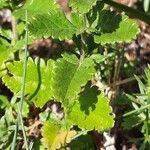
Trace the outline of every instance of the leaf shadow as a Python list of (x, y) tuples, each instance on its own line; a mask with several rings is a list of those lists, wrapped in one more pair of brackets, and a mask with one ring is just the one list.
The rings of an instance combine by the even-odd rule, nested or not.
[(84, 90), (84, 91), (79, 94), (79, 100), (81, 112), (82, 110), (86, 115), (90, 115), (89, 114), (91, 110), (94, 111), (96, 107), (97, 106), (95, 106), (98, 100), (98, 96), (100, 93), (101, 92), (97, 90), (99, 89), (95, 86), (91, 86), (91, 82), (89, 82), (85, 85)]
[(119, 25), (122, 20), (122, 19), (121, 15), (118, 14), (114, 11), (113, 11), (104, 10), (100, 12), (98, 22), (96, 28), (97, 30), (103, 33), (111, 33), (115, 31), (119, 28)]

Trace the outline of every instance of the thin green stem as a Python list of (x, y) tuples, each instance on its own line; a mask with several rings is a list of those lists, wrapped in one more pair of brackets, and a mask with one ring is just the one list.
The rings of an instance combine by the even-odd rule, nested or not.
[(24, 60), (23, 75), (22, 85), (21, 92), (21, 98), (20, 102), (18, 106), (18, 114), (16, 122), (15, 134), (14, 135), (12, 144), (11, 149), (11, 150), (15, 150), (16, 143), (18, 130), (19, 121), (20, 121), (22, 128), (24, 139), (25, 144), (26, 148), (26, 150), (29, 150), (26, 136), (24, 127), (23, 123), (22, 114), (23, 100), (24, 100), (25, 88), (26, 77), (27, 69), (27, 53), (28, 37), (28, 25), (27, 27), (28, 17), (27, 10), (25, 11), (26, 25), (26, 29), (25, 44), (26, 42), (25, 49)]
[[(118, 86), (129, 83), (130, 82), (135, 81), (137, 79), (135, 77), (131, 77), (120, 81), (117, 81), (114, 83), (109, 84), (109, 86)], [(139, 76), (140, 79), (144, 78), (142, 77), (144, 76)]]
[(149, 112), (147, 108), (146, 111), (146, 117), (145, 121), (146, 131), (146, 139), (148, 139), (149, 135)]
[(123, 11), (128, 15), (135, 18), (139, 19), (147, 23), (148, 24), (150, 24), (150, 16), (147, 14), (138, 10), (132, 8), (122, 4), (115, 2), (111, 0), (102, 0), (103, 3), (104, 1), (104, 3), (109, 5), (119, 10), (119, 11)]
[(15, 130), (13, 138), (13, 141), (11, 146), (11, 150), (15, 150), (16, 143), (18, 130), (18, 118), (17, 116), (16, 127), (15, 125)]
[(27, 24), (28, 20), (27, 13), (27, 9), (25, 14), (26, 20), (26, 30), (25, 43), (26, 43), (25, 46), (24, 63), (23, 72), (23, 76), (22, 87), (21, 94), (20, 109), (21, 114), (22, 113), (23, 99), (24, 101), (25, 87), (26, 78), (27, 70), (27, 62), (28, 56), (27, 56), (28, 42), (28, 28)]
[(20, 109), (20, 105), (18, 103), (17, 108), (18, 106), (18, 111), (20, 122), (22, 129), (24, 139), (24, 143), (25, 143), (26, 150), (29, 150), (27, 139), (25, 129), (23, 122), (22, 114)]
[(126, 117), (135, 113), (139, 113), (144, 110), (150, 108), (150, 104), (147, 105), (142, 107), (136, 110), (131, 111), (123, 115), (123, 117)]
[(83, 60), (85, 56), (85, 52), (86, 46), (85, 45), (86, 43), (85, 42), (84, 35), (83, 34), (85, 33), (81, 34), (81, 42), (82, 46), (81, 44), (80, 55), (80, 60), (82, 61)]

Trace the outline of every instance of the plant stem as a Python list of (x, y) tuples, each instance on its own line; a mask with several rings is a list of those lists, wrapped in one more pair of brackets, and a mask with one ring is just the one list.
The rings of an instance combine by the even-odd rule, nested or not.
[[(137, 79), (135, 77), (132, 77), (119, 81), (114, 82), (116, 83), (109, 84), (109, 86), (113, 86), (113, 85), (117, 86), (128, 83), (129, 82), (135, 81)], [(144, 77), (143, 76), (139, 76), (140, 79)]]
[(146, 141), (149, 137), (149, 112), (147, 108), (146, 111), (146, 115), (145, 124), (144, 124), (146, 127), (145, 126), (146, 130)]
[(122, 4), (115, 2), (111, 0), (102, 0), (103, 3), (104, 1), (104, 3), (109, 5), (121, 11), (123, 11), (128, 15), (135, 18), (139, 19), (147, 23), (148, 24), (150, 24), (150, 16), (147, 14), (138, 10), (132, 8)]
[(145, 109), (149, 109), (150, 108), (150, 104), (147, 105), (142, 107), (136, 110), (131, 111), (123, 115), (123, 117), (126, 117), (135, 113), (139, 113)]
[(24, 139), (24, 143), (25, 143), (26, 150), (29, 150), (28, 145), (26, 134), (25, 129), (23, 122), (22, 114), (20, 108), (19, 104), (17, 105), (18, 109), (19, 119), (21, 120), (19, 120), (21, 125)]
[(28, 19), (27, 14), (28, 16), (27, 11), (26, 9), (25, 13), (26, 23), (26, 28), (25, 43), (26, 43), (25, 48), (24, 60), (23, 75), (22, 83), (21, 94), (21, 98), (20, 102), (18, 106), (18, 113), (16, 123), (15, 133), (13, 138), (12, 147), (11, 145), (11, 150), (15, 150), (15, 148), (17, 137), (18, 129), (19, 121), (21, 121), (22, 130), (23, 132), (24, 140), (26, 148), (26, 150), (29, 150), (26, 136), (24, 126), (23, 124), (22, 113), (23, 104), (25, 89), (26, 75), (27, 71), (27, 53), (28, 37), (28, 29), (27, 25)]
[(24, 60), (23, 75), (22, 87), (21, 94), (20, 109), (21, 111), (20, 112), (22, 113), (22, 109), (24, 97), (25, 89), (26, 76), (27, 70), (27, 58), (28, 60), (27, 54), (27, 50), (28, 46), (27, 48), (28, 44), (28, 31), (27, 27), (28, 29), (27, 22), (28, 20), (27, 15), (27, 9), (25, 14), (26, 18), (26, 28), (25, 43), (26, 43), (25, 48)]
[(81, 42), (82, 46), (81, 44), (80, 55), (80, 59), (82, 63), (82, 59), (83, 60), (85, 56), (85, 52), (86, 46), (84, 35), (83, 34), (85, 33), (81, 34)]
[(15, 125), (15, 130), (13, 138), (13, 141), (11, 146), (11, 150), (15, 150), (16, 140), (17, 140), (18, 126), (18, 117), (17, 115), (16, 127)]

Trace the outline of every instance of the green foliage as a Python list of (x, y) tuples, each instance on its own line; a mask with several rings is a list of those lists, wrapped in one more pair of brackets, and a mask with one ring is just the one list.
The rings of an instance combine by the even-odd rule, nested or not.
[(45, 1), (41, 0), (26, 0), (25, 4), (14, 12), (14, 15), (19, 18), (21, 17), (21, 19), (25, 19), (25, 15), (24, 15), (26, 8), (28, 11), (28, 18), (29, 20), (38, 15), (42, 14), (46, 14), (50, 11), (58, 9), (58, 5), (57, 5), (55, 0), (43, 0)]
[(2, 45), (4, 44), (0, 45), (0, 70), (5, 68), (4, 61), (5, 63), (7, 59), (8, 60), (10, 57), (12, 53), (12, 51), (4, 45)]
[(72, 136), (73, 138), (76, 134), (76, 131), (72, 130), (68, 131), (55, 124), (50, 123), (52, 122), (47, 121), (47, 123), (46, 121), (42, 129), (43, 140), (45, 147), (51, 150), (54, 150), (66, 145), (66, 143), (70, 143)]
[(81, 90), (81, 86), (84, 86), (88, 80), (92, 79), (92, 76), (95, 72), (93, 59), (87, 58), (83, 60), (78, 60), (77, 56), (65, 54), (62, 59), (57, 60), (55, 69), (54, 70), (55, 75), (54, 76), (54, 82), (53, 87), (54, 93), (54, 97), (58, 100), (62, 102), (67, 105), (70, 103), (73, 103), (73, 101), (77, 96), (77, 95)]
[(7, 97), (3, 95), (0, 95), (0, 108), (3, 109), (7, 106), (9, 105), (9, 103)]
[[(130, 111), (124, 115), (126, 118), (124, 120), (123, 126), (128, 129), (137, 125), (141, 125), (142, 126), (141, 131), (144, 135), (144, 142), (141, 147), (141, 150), (143, 146), (145, 150), (146, 149), (150, 146), (149, 136), (150, 134), (150, 118), (149, 120), (150, 114), (150, 97), (149, 92), (150, 86), (149, 82), (150, 74), (150, 66), (147, 66), (149, 67), (145, 69), (145, 73), (146, 77), (145, 79), (146, 83), (143, 83), (139, 77), (137, 76), (135, 76), (137, 81), (138, 81), (139, 88), (140, 94), (136, 94), (136, 96), (127, 95), (130, 99), (132, 101), (132, 105), (134, 109), (135, 110)], [(131, 125), (130, 127), (128, 126)]]
[(100, 30), (100, 34), (94, 35), (94, 41), (103, 45), (106, 44), (111, 44), (125, 42), (129, 42), (136, 37), (136, 36), (139, 32), (138, 26), (134, 21), (130, 19), (126, 16), (115, 15), (115, 13), (111, 12), (106, 12), (106, 11), (100, 15), (100, 21), (98, 26), (98, 30)]
[(31, 20), (30, 24), (29, 25), (29, 30), (32, 35), (38, 38), (43, 37), (47, 37), (51, 36), (57, 39), (57, 38), (62, 39), (69, 39), (76, 33), (76, 29), (74, 25), (66, 18), (62, 10), (58, 10), (60, 11), (52, 11), (48, 14), (39, 15)]
[(73, 150), (84, 150), (82, 149), (94, 150), (95, 148), (94, 147), (94, 143), (92, 141), (92, 137), (89, 135), (84, 135), (80, 136), (80, 137), (75, 139), (74, 141), (73, 139), (69, 145), (70, 149)]
[(114, 118), (110, 113), (112, 112), (111, 108), (108, 103), (108, 98), (98, 91), (96, 87), (89, 87), (92, 86), (88, 83), (85, 87), (84, 91), (80, 94), (78, 101), (78, 103), (74, 104), (74, 105), (71, 109), (71, 111), (68, 116), (68, 120), (69, 118), (73, 123), (74, 125), (78, 125), (79, 127), (87, 130), (91, 130), (95, 129), (101, 131), (107, 130), (112, 127), (114, 122), (113, 118)]
[[(6, 98), (3, 94), (0, 97), (0, 108), (4, 111), (0, 120), (0, 149), (10, 148), (10, 144), (14, 133), (16, 119), (18, 122), (18, 128), (20, 132), (20, 120), (16, 117), (18, 112), (21, 111), (22, 116), (25, 120), (27, 125), (30, 125), (30, 118), (32, 107), (39, 107), (40, 114), (37, 114), (38, 121), (43, 125), (41, 132), (42, 136), (42, 140), (38, 139), (36, 141), (38, 148), (34, 145), (34, 149), (44, 149), (41, 145), (48, 149), (53, 150), (68, 146), (72, 149), (95, 149), (89, 131), (95, 130), (102, 132), (113, 127), (114, 123), (114, 115), (107, 96), (104, 96), (103, 91), (99, 91), (104, 87), (98, 89), (95, 85), (95, 80), (99, 82), (100, 79), (107, 78), (106, 82), (111, 83), (107, 76), (111, 76), (110, 64), (115, 64), (116, 55), (118, 56), (123, 55), (121, 51), (115, 52), (113, 43), (128, 42), (135, 38), (139, 31), (137, 24), (126, 16), (105, 10), (104, 4), (100, 1), (94, 0), (70, 0), (69, 4), (71, 11), (67, 14), (61, 9), (56, 0), (42, 0), (10, 1), (2, 0), (0, 4), (0, 8), (6, 5), (12, 8), (13, 16), (16, 22), (16, 27), (7, 30), (3, 28), (0, 29), (0, 75), (2, 79), (2, 83), (14, 94), (11, 99)], [(128, 112), (136, 115), (125, 118), (123, 126), (127, 129), (139, 125), (144, 121), (142, 128), (142, 132), (147, 136), (147, 130), (146, 125), (149, 125), (148, 119), (149, 115), (149, 102), (150, 96), (148, 91), (150, 90), (150, 84), (145, 86), (137, 76), (136, 78), (139, 84), (141, 95), (133, 96), (129, 96), (132, 100), (134, 112)], [(22, 51), (26, 45), (26, 51), (28, 46), (34, 39), (44, 38), (52, 37), (52, 42), (47, 46), (50, 47), (49, 51), (53, 56), (53, 47), (58, 49), (64, 54), (49, 58), (49, 56), (44, 59), (39, 57), (31, 58), (29, 53), (28, 57), (27, 68), (22, 57)], [(55, 102), (60, 102), (60, 109), (50, 107), (51, 100)], [(107, 56), (102, 54), (105, 48), (105, 44), (109, 44), (109, 48)], [(64, 113), (63, 119), (56, 117), (56, 113)], [(22, 133), (19, 132), (17, 140), (22, 143)], [(20, 106), (20, 98), (24, 100), (21, 110), (18, 109), (18, 105)], [(36, 42), (41, 46), (40, 53), (44, 52), (43, 44)], [(17, 39), (12, 39), (15, 31), (18, 35)], [(149, 80), (150, 71), (146, 69), (146, 75)], [(27, 69), (26, 79), (23, 75), (23, 70)], [(21, 87), (25, 79), (25, 92)], [(29, 33), (29, 37), (25, 37), (24, 30)], [(105, 70), (110, 73), (105, 74)], [(73, 40), (71, 42), (65, 39)], [(61, 42), (58, 40), (66, 40)], [(84, 131), (87, 135), (83, 135)], [(136, 123), (136, 118), (139, 121)], [(24, 149), (23, 146), (19, 149)], [(25, 14), (27, 11), (27, 17)], [(39, 49), (33, 44), (36, 48)]]
[[(53, 66), (53, 61), (51, 60), (48, 61), (46, 66), (45, 62), (39, 60), (35, 60), (35, 62), (30, 58), (29, 58), (27, 66), (28, 66), (27, 73), (26, 85), (25, 94), (29, 96), (30, 97), (31, 95), (35, 103), (38, 107), (43, 107), (44, 104), (51, 98), (52, 94), (51, 90), (52, 78), (52, 73), (50, 69), (51, 68), (52, 70)], [(20, 98), (21, 93), (21, 89), (20, 89), (22, 82), (22, 77), (23, 61), (15, 61), (15, 62), (7, 64), (7, 69), (8, 67), (9, 71), (13, 76), (9, 76), (8, 74), (4, 75), (2, 79), (5, 84), (14, 94), (19, 96)]]
[(69, 0), (69, 4), (71, 8), (72, 6), (73, 11), (75, 11), (81, 13), (85, 13), (89, 12), (89, 10), (93, 7), (91, 6), (95, 5), (97, 0)]
[(4, 8), (2, 7), (7, 6), (7, 1), (9, 0), (1, 0), (0, 4), (0, 8)]

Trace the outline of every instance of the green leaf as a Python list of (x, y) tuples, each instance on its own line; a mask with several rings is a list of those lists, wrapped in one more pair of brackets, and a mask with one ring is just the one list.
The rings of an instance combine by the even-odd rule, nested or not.
[(93, 141), (92, 136), (88, 135), (83, 135), (79, 137), (72, 141), (71, 142), (69, 145), (69, 148), (72, 150), (94, 150), (95, 148), (94, 149), (94, 145)]
[(136, 79), (138, 82), (139, 89), (141, 94), (145, 94), (146, 90), (146, 87), (145, 86), (138, 76), (134, 75)]
[(2, 95), (0, 95), (0, 108), (2, 109), (10, 105), (8, 100), (6, 96)]
[(43, 0), (45, 1), (41, 0), (26, 0), (25, 4), (21, 7), (19, 8), (21, 9), (16, 10), (14, 13), (15, 16), (21, 18), (21, 19), (25, 19), (25, 10), (28, 10), (28, 20), (29, 20), (36, 16), (37, 15), (41, 14), (45, 14), (49, 12), (51, 10), (55, 10), (59, 8), (57, 4), (56, 5), (56, 0)]
[(69, 0), (69, 6), (72, 7), (73, 11), (76, 11), (80, 13), (86, 13), (91, 9), (93, 5), (95, 5), (97, 0)]
[[(23, 7), (22, 7), (15, 12), (14, 15), (22, 19), (25, 19), (25, 10), (28, 10), (29, 31), (31, 35), (35, 37), (36, 38), (48, 37), (52, 36), (53, 38), (60, 39), (68, 39), (72, 38), (73, 34), (83, 32), (84, 30), (84, 21), (77, 13), (76, 15), (74, 14), (71, 15), (70, 21), (68, 20), (63, 11), (64, 10), (61, 10), (56, 2), (56, 0), (27, 0)], [(72, 21), (73, 23), (70, 22)]]
[(124, 129), (130, 129), (142, 123), (144, 121), (142, 120), (141, 119), (138, 115), (133, 115), (135, 114), (132, 115), (127, 117), (123, 119), (123, 121), (122, 125)]
[(86, 29), (86, 24), (84, 16), (76, 13), (71, 13), (70, 18), (70, 22), (75, 26), (76, 30), (76, 34), (78, 34), (83, 33)]
[(42, 128), (43, 143), (45, 146), (47, 148), (51, 150), (55, 150), (61, 147), (62, 146), (64, 146), (72, 140), (70, 139), (76, 135), (76, 131), (72, 130), (69, 131), (61, 128), (61, 127), (55, 124), (50, 123), (52, 122), (46, 121), (48, 122), (45, 122), (43, 127)]
[(136, 22), (130, 19), (126, 16), (115, 15), (115, 12), (103, 11), (100, 16), (99, 22), (97, 26), (97, 28), (100, 33), (98, 33), (95, 35), (94, 36), (94, 41), (99, 44), (99, 43), (103, 45), (106, 44), (111, 44), (123, 42), (129, 42), (133, 39), (137, 37), (136, 36), (139, 32), (140, 31)]
[(0, 3), (0, 8), (4, 8), (2, 7), (7, 6), (7, 0), (1, 0)]
[[(36, 105), (36, 106), (41, 107), (51, 98), (52, 94), (51, 86), (52, 82), (52, 73), (51, 69), (53, 68), (53, 62), (54, 61), (50, 60), (47, 62), (47, 66), (41, 59), (41, 61), (39, 60), (34, 62), (31, 58), (29, 58), (27, 66), (27, 75), (26, 82), (25, 86), (26, 86), (25, 90), (25, 94), (29, 96), (30, 98), (32, 97)], [(21, 89), (23, 74), (23, 61), (15, 61), (12, 63), (7, 64), (7, 67), (9, 71), (12, 76), (7, 75), (4, 75), (2, 79), (5, 84), (14, 94), (19, 96), (20, 98), (21, 93)]]
[(58, 39), (68, 39), (72, 37), (76, 32), (76, 28), (75, 27), (65, 16), (62, 10), (57, 10), (59, 11), (52, 11), (48, 13), (50, 14), (41, 14), (35, 17), (30, 21), (29, 26), (29, 30), (32, 35), (38, 38), (42, 37), (43, 36), (47, 37), (51, 36)]
[(63, 102), (64, 105), (68, 105), (68, 104), (73, 102), (73, 100), (81, 90), (81, 86), (84, 86), (87, 82), (87, 81), (91, 79), (93, 74), (95, 73), (94, 64), (93, 60), (89, 58), (85, 58), (83, 61), (79, 60), (78, 59), (75, 55), (64, 54), (62, 59), (60, 59), (56, 62), (56, 66), (54, 72), (55, 73), (54, 78), (53, 88), (54, 92), (54, 97), (58, 100), (62, 102)]
[(88, 83), (85, 87), (84, 91), (81, 93), (78, 100), (79, 102), (74, 105), (69, 111), (70, 112), (66, 118), (72, 121), (74, 125), (78, 125), (79, 128), (87, 130), (93, 130), (93, 129), (101, 131), (107, 130), (113, 127), (114, 121), (114, 116), (109, 114), (113, 112), (112, 111), (111, 107), (109, 106), (109, 102), (107, 97), (106, 97), (101, 93), (97, 90), (97, 87), (91, 87), (91, 84)]
[(5, 61), (9, 59), (12, 53), (11, 54), (11, 50), (3, 45), (0, 45), (0, 70), (5, 68), (4, 63)]
[(4, 116), (2, 118), (1, 116), (0, 123), (0, 149), (2, 145), (2, 144), (6, 143), (9, 137), (9, 133), (7, 123)]

